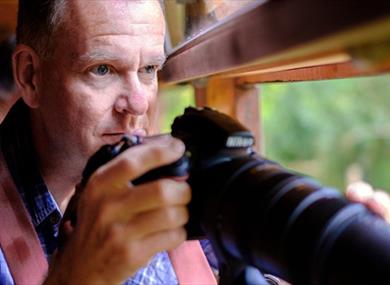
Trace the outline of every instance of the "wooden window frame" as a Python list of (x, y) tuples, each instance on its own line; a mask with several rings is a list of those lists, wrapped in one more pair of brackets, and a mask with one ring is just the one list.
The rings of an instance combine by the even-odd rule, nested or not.
[[(260, 114), (260, 108), (255, 99), (260, 94), (253, 88), (254, 84), (265, 82), (278, 82), (301, 81), (345, 78), (385, 73), (390, 71), (390, 1), (386, 0), (361, 1), (357, 0), (330, 1), (325, 0), (269, 0), (268, 2), (260, 1), (259, 5), (238, 12), (215, 24), (197, 36), (180, 45), (168, 55), (168, 59), (160, 75), (162, 86), (189, 82), (195, 86), (198, 105), (208, 105), (221, 110), (237, 118), (250, 128), (256, 135), (257, 141), (261, 141), (261, 132), (260, 119), (255, 123), (253, 117), (245, 115), (249, 113)], [(261, 143), (257, 143), (259, 151)], [(258, 109), (254, 110), (254, 104)]]

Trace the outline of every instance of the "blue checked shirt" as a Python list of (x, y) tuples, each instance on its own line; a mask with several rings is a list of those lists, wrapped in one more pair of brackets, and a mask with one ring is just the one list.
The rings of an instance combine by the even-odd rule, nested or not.
[[(43, 180), (39, 172), (31, 141), (31, 133), (29, 128), (29, 124), (27, 108), (20, 100), (13, 108), (0, 128), (0, 145), (14, 181), (28, 211), (41, 243), (43, 249), (49, 262), (51, 256), (57, 247), (57, 240), (59, 224), (62, 216), (56, 203)], [(166, 252), (161, 252), (154, 256), (154, 257), (146, 267), (140, 269), (133, 277), (128, 279), (125, 283), (127, 285), (136, 285), (140, 284), (149, 285), (165, 284), (172, 285), (178, 284), (175, 274), (168, 256)], [(0, 285), (13, 285), (14, 283), (2, 251), (0, 248)], [(208, 242), (202, 241), (202, 245), (212, 265), (216, 267), (216, 261)]]

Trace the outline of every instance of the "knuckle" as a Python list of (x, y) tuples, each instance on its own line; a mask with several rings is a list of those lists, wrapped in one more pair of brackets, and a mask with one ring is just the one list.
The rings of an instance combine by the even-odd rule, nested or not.
[(163, 209), (161, 216), (165, 224), (166, 223), (168, 225), (173, 226), (173, 227), (179, 224), (182, 218), (181, 219), (181, 214), (179, 210), (173, 208)]
[(184, 199), (184, 201), (186, 204), (190, 202), (192, 198), (192, 192), (191, 188), (188, 183), (184, 182), (181, 184), (183, 184), (182, 189), (181, 189), (183, 193)]
[(136, 253), (135, 247), (133, 242), (129, 242), (124, 246), (123, 247), (122, 256), (125, 263), (127, 264), (136, 263), (137, 254)]
[(185, 241), (187, 237), (187, 234), (184, 228), (181, 227), (181, 228), (176, 229), (169, 232), (169, 238), (174, 244), (178, 245)]
[(124, 232), (122, 227), (117, 224), (114, 223), (110, 225), (107, 230), (107, 241), (112, 243), (113, 245), (117, 246), (121, 244), (121, 241), (124, 235)]
[(157, 146), (151, 146), (150, 149), (149, 153), (151, 157), (153, 157), (154, 160), (160, 162), (165, 161), (166, 154), (161, 147)]
[(159, 204), (164, 205), (170, 205), (175, 204), (180, 205), (184, 205), (189, 203), (192, 195), (190, 186), (185, 182), (178, 182), (171, 179), (161, 179), (155, 182), (155, 189), (154, 198)]
[(125, 237), (125, 230), (123, 226), (117, 224), (113, 224), (115, 225), (110, 226), (107, 232), (107, 236), (106, 243), (110, 244), (111, 252), (113, 254), (120, 258), (121, 262), (128, 264), (130, 264), (135, 261), (137, 254), (136, 250), (135, 241)]
[(133, 241), (127, 243), (122, 253), (123, 262), (133, 268), (137, 268), (138, 269), (141, 267), (146, 265), (151, 258), (152, 256), (148, 255), (143, 251), (140, 250), (140, 244), (137, 242)]
[(184, 221), (181, 223), (186, 224), (189, 220), (189, 211), (187, 207), (185, 207), (181, 210), (183, 210), (182, 213), (182, 219), (183, 217), (182, 221)]
[(171, 200), (170, 189), (171, 187), (169, 181), (164, 179), (162, 179), (156, 182), (156, 188), (155, 199), (161, 204), (169, 204), (170, 200)]
[(174, 227), (183, 225), (188, 221), (189, 217), (188, 211), (187, 208), (183, 207), (177, 207), (179, 208), (170, 209), (167, 214), (166, 219), (167, 223), (168, 223)]
[(136, 164), (133, 160), (129, 159), (122, 158), (118, 163), (119, 168), (123, 171), (130, 174), (134, 173), (137, 168)]
[(100, 203), (97, 207), (97, 209), (95, 219), (95, 223), (98, 224), (104, 224), (105, 221), (108, 220), (111, 215), (111, 208), (109, 204), (105, 203)]

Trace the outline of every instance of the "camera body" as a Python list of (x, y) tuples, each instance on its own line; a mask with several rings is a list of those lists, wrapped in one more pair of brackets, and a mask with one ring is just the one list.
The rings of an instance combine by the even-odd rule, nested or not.
[[(186, 147), (186, 154), (175, 163), (155, 169), (132, 181), (134, 185), (164, 177), (186, 176), (188, 182), (192, 189), (192, 200), (189, 205), (190, 218), (187, 228), (189, 239), (205, 237), (210, 240), (218, 260), (221, 274), (220, 284), (246, 284), (241, 278), (247, 266), (253, 266), (266, 273), (271, 273), (295, 284), (304, 285), (357, 284), (388, 284), (390, 276), (390, 226), (361, 205), (348, 202), (338, 191), (322, 186), (310, 178), (289, 171), (277, 164), (261, 157), (253, 151), (254, 138), (248, 130), (238, 122), (226, 115), (208, 108), (199, 109), (187, 108), (182, 116), (177, 117), (172, 126), (172, 135), (182, 140)], [(83, 174), (83, 179), (69, 205), (63, 220), (70, 220), (74, 225), (77, 220), (77, 200), (90, 175), (99, 167), (130, 147), (134, 147), (153, 137), (128, 137), (113, 145), (103, 146), (88, 162)]]
[[(203, 174), (210, 171), (220, 164), (224, 165), (228, 162), (249, 158), (256, 155), (252, 148), (254, 141), (253, 135), (242, 125), (228, 116), (224, 114), (207, 107), (199, 109), (188, 107), (184, 115), (176, 118), (172, 126), (172, 136), (180, 139), (185, 143), (186, 151), (183, 157), (177, 161), (169, 165), (163, 166), (152, 170), (130, 182), (135, 185), (165, 177), (188, 177), (189, 184), (194, 187), (198, 181), (204, 181)], [(127, 149), (147, 142), (161, 135), (147, 137), (131, 136), (124, 136), (118, 143), (101, 147), (89, 160), (83, 172), (81, 184), (81, 188), (85, 186), (89, 178), (95, 170), (115, 157)], [(201, 189), (194, 193), (192, 201), (189, 206), (190, 210), (190, 221), (187, 226), (188, 237), (192, 239), (204, 237), (205, 233), (202, 229), (200, 223), (200, 204), (207, 193), (202, 193), (205, 188), (200, 186)], [(73, 216), (73, 224), (77, 216)], [(232, 171), (236, 171), (235, 167)]]

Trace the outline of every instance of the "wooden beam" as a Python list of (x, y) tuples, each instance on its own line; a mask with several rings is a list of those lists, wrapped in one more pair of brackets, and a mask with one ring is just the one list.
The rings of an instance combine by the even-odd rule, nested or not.
[(238, 77), (236, 81), (240, 84), (253, 84), (267, 82), (282, 82), (303, 81), (318, 80), (337, 79), (354, 77), (359, 76), (367, 76), (390, 72), (390, 62), (377, 67), (371, 67), (360, 68), (351, 62), (344, 63), (341, 63), (310, 67), (298, 68), (288, 69), (290, 70), (261, 73)]
[(0, 39), (0, 40), (4, 39), (6, 33), (7, 34), (14, 33), (16, 28), (17, 11), (17, 7), (18, 5), (16, 0), (3, 0), (0, 4), (0, 37), (4, 37)]
[(261, 116), (260, 94), (260, 90), (254, 85), (241, 85), (236, 83), (236, 94), (234, 106), (235, 116), (238, 120), (242, 123), (251, 131), (255, 138), (255, 147), (256, 151), (260, 153), (262, 150), (263, 141), (262, 139)]
[(291, 0), (289, 1), (269, 1), (246, 12), (228, 17), (198, 36), (180, 46), (170, 54), (161, 76), (162, 80), (168, 83), (183, 82), (224, 72), (233, 72), (238, 69), (261, 65), (265, 68), (279, 65), (286, 62), (291, 63), (325, 54), (331, 54), (345, 52), (368, 43), (378, 43), (390, 39), (390, 1), (386, 0), (359, 1), (353, 0), (334, 1), (320, 0)]
[(197, 106), (201, 107), (206, 106), (212, 107), (217, 109), (222, 112), (230, 115), (235, 116), (234, 106), (235, 96), (235, 81), (231, 79), (214, 79), (212, 78), (207, 81), (207, 85), (204, 87), (198, 88), (200, 87), (195, 86), (195, 95)]

